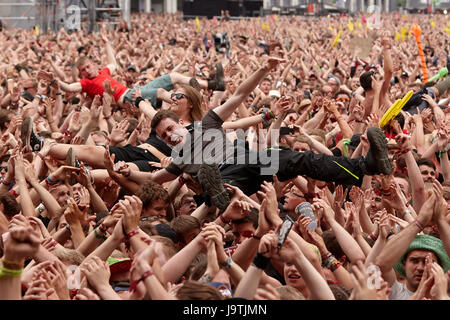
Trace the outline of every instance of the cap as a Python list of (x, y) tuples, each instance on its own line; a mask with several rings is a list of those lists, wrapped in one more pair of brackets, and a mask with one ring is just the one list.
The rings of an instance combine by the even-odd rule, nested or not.
[(132, 70), (135, 72), (137, 72), (137, 70), (136, 66), (132, 63), (130, 63), (127, 68), (127, 71)]
[(122, 272), (129, 271), (131, 267), (132, 261), (130, 258), (120, 258), (108, 257), (107, 261), (109, 265), (111, 274), (119, 273)]

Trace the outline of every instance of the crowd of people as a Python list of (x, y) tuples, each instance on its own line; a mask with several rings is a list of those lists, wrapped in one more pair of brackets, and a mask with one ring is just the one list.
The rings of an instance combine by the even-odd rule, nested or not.
[[(417, 15), (383, 14), (373, 19), (363, 15), (334, 17), (270, 16), (264, 18), (184, 20), (181, 14), (141, 14), (132, 14), (130, 24), (100, 25), (97, 32), (59, 30), (58, 34), (4, 27), (0, 39), (4, 49), (0, 54), (1, 84), (0, 137), (0, 299), (47, 300), (222, 300), (226, 299), (275, 300), (449, 300), (450, 238), (450, 114), (449, 110), (450, 64), (449, 26), (445, 15)], [(424, 60), (412, 31), (413, 24), (420, 25)], [(406, 96), (402, 110), (390, 107)]]

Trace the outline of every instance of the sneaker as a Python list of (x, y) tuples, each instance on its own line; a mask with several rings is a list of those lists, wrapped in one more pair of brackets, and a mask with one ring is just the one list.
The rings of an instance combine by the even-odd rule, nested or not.
[[(80, 168), (80, 164), (76, 156), (76, 152), (71, 146), (68, 151), (66, 157), (66, 163), (68, 166)], [(71, 186), (75, 185), (77, 182), (76, 178), (71, 176), (68, 181)]]
[(229, 206), (230, 200), (228, 193), (224, 187), (218, 166), (214, 164), (212, 165), (202, 164), (198, 172), (198, 179), (203, 188), (209, 195), (211, 199), (211, 203), (222, 211), (223, 211)]
[(221, 63), (216, 64), (216, 73), (213, 79), (208, 81), (208, 89), (215, 91), (225, 91), (224, 71)]
[(382, 131), (376, 127), (370, 127), (367, 131), (367, 137), (370, 143), (370, 148), (368, 153), (365, 159), (368, 165), (368, 171), (372, 174), (383, 174), (387, 175), (392, 173), (393, 169), (392, 163), (388, 155), (388, 150), (386, 138)]
[(24, 147), (29, 146), (31, 147), (32, 151), (40, 151), (43, 146), (44, 142), (43, 138), (35, 134), (33, 130), (33, 121), (31, 117), (27, 117), (23, 120), (21, 128), (21, 139)]
[(189, 82), (190, 86), (191, 86), (197, 90), (198, 91), (202, 90), (201, 89), (201, 87), (197, 79), (195, 78), (191, 78)]
[(215, 78), (217, 82), (217, 91), (225, 91), (225, 90), (224, 71), (221, 63), (218, 63), (216, 66), (216, 73)]

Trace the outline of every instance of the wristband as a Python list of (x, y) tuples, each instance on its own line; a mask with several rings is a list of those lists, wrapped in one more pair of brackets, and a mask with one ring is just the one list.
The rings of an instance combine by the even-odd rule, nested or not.
[(261, 240), (262, 237), (260, 236), (256, 236), (258, 235), (253, 234), (252, 238), (257, 240)]
[(13, 189), (12, 188), (9, 192), (16, 198), (20, 195)]
[(0, 266), (0, 277), (18, 277), (22, 274), (23, 270), (23, 268), (22, 268), (18, 270), (10, 269), (3, 267), (5, 266)]
[(123, 237), (123, 242), (128, 242), (130, 238), (137, 234), (138, 234), (139, 230), (138, 232), (138, 229), (135, 230), (130, 232), (131, 233), (126, 234), (124, 238)]
[(2, 260), (1, 258), (3, 265), (3, 267), (11, 270), (18, 270), (23, 269), (24, 263), (25, 262), (22, 262), (10, 261), (3, 258)]
[(325, 254), (324, 254), (321, 256), (322, 260), (322, 261), (326, 261), (326, 260), (333, 255), (331, 254), (333, 253), (329, 252)]
[(108, 233), (107, 232), (107, 228), (104, 224), (104, 223), (103, 221), (99, 227), (99, 230), (104, 234)]
[(377, 239), (373, 233), (370, 233), (369, 236), (373, 241), (376, 241)]
[(252, 264), (253, 264), (256, 268), (264, 270), (267, 266), (270, 260), (270, 258), (265, 257), (260, 253), (258, 252), (253, 260)]
[(221, 221), (225, 224), (229, 224), (231, 222), (226, 220), (225, 221), (225, 217), (224, 219), (223, 214), (222, 214), (219, 216)]
[(416, 225), (420, 230), (421, 232), (425, 227), (416, 219), (415, 218), (414, 222)]
[(141, 97), (137, 97), (135, 101), (135, 105), (138, 109), (139, 107), (139, 105), (141, 101), (143, 101), (145, 100)]
[(51, 82), (50, 84), (52, 84), (56, 82), (58, 80), (56, 79), (58, 78), (54, 77)]
[(52, 185), (56, 184), (57, 182), (58, 181), (53, 181), (50, 177), (49, 175), (46, 179), (47, 184)]
[(107, 115), (109, 116), (104, 116), (105, 121), (106, 120), (109, 120), (111, 117), (111, 115)]
[(45, 161), (45, 158), (42, 154), (38, 152), (37, 155), (43, 160), (41, 161)]
[(101, 239), (105, 240), (107, 239), (106, 236), (102, 235), (100, 235), (98, 234), (96, 229), (94, 229), (94, 234), (97, 239)]
[(143, 281), (150, 276), (154, 274), (149, 270), (148, 270), (137, 280), (136, 280), (130, 285), (129, 290), (130, 292), (134, 292), (136, 289), (136, 288), (140, 281)]

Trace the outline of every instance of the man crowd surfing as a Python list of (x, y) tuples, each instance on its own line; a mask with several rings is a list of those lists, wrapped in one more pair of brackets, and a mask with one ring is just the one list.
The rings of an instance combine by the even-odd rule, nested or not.
[[(449, 107), (450, 27), (446, 14), (383, 14), (374, 19), (364, 15), (332, 17), (268, 16), (263, 18), (183, 20), (180, 14), (139, 14), (132, 15), (130, 24), (98, 25), (98, 32), (88, 33), (84, 30), (41, 33), (36, 29), (3, 28), (0, 34), (1, 51), (0, 146), (0, 300), (221, 300), (235, 298), (254, 300), (449, 300), (450, 238), (450, 111)], [(390, 107), (401, 101), (401, 109)]]

